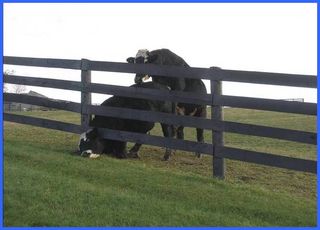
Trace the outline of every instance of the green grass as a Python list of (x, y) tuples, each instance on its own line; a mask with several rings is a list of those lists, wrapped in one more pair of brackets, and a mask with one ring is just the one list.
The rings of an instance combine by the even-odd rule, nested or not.
[[(192, 153), (177, 151), (169, 162), (161, 161), (164, 151), (160, 148), (144, 145), (141, 150), (141, 160), (119, 160), (106, 156), (93, 160), (72, 155), (78, 143), (78, 136), (68, 133), (5, 122), (4, 129), (4, 226), (316, 226), (316, 175), (228, 160), (226, 161), (226, 181), (212, 180), (212, 158), (206, 155), (200, 159), (195, 158)], [(309, 159), (316, 159), (316, 147), (264, 138), (257, 138), (228, 134), (224, 137), (228, 146), (265, 151)], [(315, 117), (292, 115), (283, 118), (283, 114), (234, 109), (225, 109), (225, 119), (255, 124), (261, 124), (310, 131), (315, 131)], [(78, 114), (57, 111), (47, 112), (27, 112), (23, 114), (76, 123), (80, 120)], [(194, 140), (194, 129), (186, 129), (186, 138)], [(158, 125), (152, 134), (161, 135)], [(210, 143), (211, 135), (207, 131), (206, 140)]]

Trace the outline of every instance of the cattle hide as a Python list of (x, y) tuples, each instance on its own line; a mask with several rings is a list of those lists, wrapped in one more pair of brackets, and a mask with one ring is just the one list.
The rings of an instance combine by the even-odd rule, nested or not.
[[(169, 87), (172, 90), (194, 93), (205, 94), (207, 93), (206, 87), (201, 79), (194, 79), (178, 77), (172, 77), (153, 75), (151, 76), (143, 74), (136, 74), (135, 81), (137, 83), (141, 83), (145, 79), (152, 76), (152, 81)], [(135, 58), (133, 57), (129, 57), (126, 62), (133, 63), (137, 63), (141, 64), (145, 63), (149, 63), (161, 65), (171, 65), (176, 66), (189, 67), (189, 65), (179, 56), (174, 53), (168, 49), (159, 49), (150, 52), (146, 50), (139, 50)], [(186, 115), (206, 118), (206, 105), (191, 104), (185, 103), (173, 103), (174, 109), (176, 114), (182, 115)], [(180, 126), (176, 128), (177, 139), (184, 139), (183, 126)], [(204, 142), (203, 129), (197, 129), (197, 142)], [(197, 156), (200, 157), (200, 153), (196, 153)]]
[[(104, 153), (113, 155), (119, 158), (127, 158), (126, 147), (126, 142), (107, 139), (102, 138), (97, 128), (104, 128), (116, 130), (140, 133), (148, 133), (154, 126), (154, 122), (125, 119), (114, 117), (108, 117), (97, 115), (90, 121), (90, 126), (95, 128), (89, 130), (84, 134), (81, 135), (81, 139), (79, 145), (80, 153), (84, 156), (89, 156), (94, 153), (100, 154)], [(114, 96), (102, 102), (101, 106), (106, 106), (151, 111), (155, 111), (169, 113), (173, 113), (172, 108), (172, 104), (171, 102), (142, 99)], [(136, 84), (129, 87), (149, 88), (151, 89), (168, 90), (168, 87), (152, 82), (146, 82), (148, 83)], [(161, 124), (162, 130), (165, 137), (173, 137), (173, 130), (171, 125)], [(141, 144), (135, 144), (129, 152), (131, 156), (136, 157), (138, 156), (138, 152)], [(165, 160), (169, 159), (172, 150), (167, 149), (164, 158)]]

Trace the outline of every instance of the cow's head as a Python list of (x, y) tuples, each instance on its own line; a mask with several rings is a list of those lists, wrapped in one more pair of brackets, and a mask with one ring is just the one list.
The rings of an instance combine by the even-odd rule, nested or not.
[[(144, 64), (148, 63), (152, 63), (157, 59), (157, 55), (153, 55), (146, 49), (141, 49), (137, 51), (136, 57), (131, 57), (127, 58), (127, 62), (129, 63)], [(146, 80), (150, 78), (150, 76), (146, 74), (141, 74), (137, 73), (134, 82), (135, 80), (135, 83), (139, 84)]]
[(79, 146), (80, 155), (86, 157), (95, 158), (99, 156), (99, 155), (103, 153), (103, 144), (100, 140), (99, 136), (98, 135), (98, 130), (95, 128), (91, 129), (88, 130), (80, 135)]

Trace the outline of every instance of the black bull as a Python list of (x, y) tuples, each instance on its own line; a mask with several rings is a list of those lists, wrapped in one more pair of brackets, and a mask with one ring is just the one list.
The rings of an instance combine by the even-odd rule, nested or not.
[[(173, 90), (196, 93), (203, 94), (207, 93), (206, 87), (201, 79), (194, 79), (177, 77), (155, 76), (151, 76), (143, 74), (136, 74), (135, 83), (142, 83), (146, 78), (152, 77), (152, 82), (158, 83), (169, 87)], [(128, 63), (134, 63), (145, 64), (149, 63), (161, 65), (172, 65), (176, 66), (189, 67), (189, 65), (180, 57), (171, 51), (167, 49), (160, 49), (149, 52), (148, 50), (139, 50), (135, 58), (130, 56), (127, 60)], [(206, 118), (206, 105), (202, 105), (183, 103), (173, 103), (174, 109), (176, 114), (193, 116)], [(202, 143), (204, 142), (203, 129), (197, 128), (197, 141)], [(183, 125), (182, 126), (177, 127), (177, 138), (184, 139)], [(200, 157), (200, 153), (196, 153), (197, 156)]]
[[(126, 146), (126, 142), (101, 138), (97, 128), (104, 128), (116, 130), (140, 133), (146, 133), (154, 127), (154, 122), (143, 121), (102, 116), (96, 115), (90, 123), (91, 128), (80, 136), (79, 148), (81, 156), (90, 156), (104, 153), (113, 155), (119, 158), (127, 158)], [(172, 108), (172, 103), (164, 101), (155, 101), (151, 100), (114, 96), (102, 102), (101, 106), (105, 106), (116, 107), (133, 109), (151, 111), (155, 111), (169, 113), (173, 113)], [(129, 86), (132, 87), (147, 88), (165, 90), (169, 89), (165, 86), (151, 82), (139, 84)], [(173, 130), (171, 125), (161, 124), (164, 137), (173, 137)], [(136, 144), (130, 150), (128, 155), (131, 157), (138, 157), (138, 152), (142, 144)], [(168, 160), (171, 154), (171, 150), (167, 148), (163, 160)]]

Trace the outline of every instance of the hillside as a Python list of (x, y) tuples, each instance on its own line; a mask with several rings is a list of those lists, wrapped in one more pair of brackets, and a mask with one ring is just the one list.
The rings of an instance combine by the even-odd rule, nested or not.
[[(291, 171), (227, 160), (227, 173), (225, 182), (212, 179), (211, 157), (207, 156), (197, 159), (192, 154), (178, 151), (169, 163), (161, 161), (163, 149), (145, 145), (141, 150), (141, 160), (120, 160), (105, 156), (94, 160), (78, 157), (72, 154), (76, 147), (78, 139), (77, 135), (5, 122), (4, 129), (4, 226), (314, 226), (316, 222), (316, 175)], [(258, 141), (257, 139), (227, 134), (226, 144), (261, 149), (286, 155), (301, 156), (308, 159), (316, 159), (316, 147), (273, 140), (266, 138)], [(246, 119), (252, 123), (269, 123), (275, 125), (290, 126), (299, 129), (315, 131), (315, 118), (288, 115), (286, 121), (275, 114), (260, 112), (253, 113), (251, 117), (245, 117), (245, 111), (229, 110), (226, 114), (226, 119)], [(78, 123), (79, 119), (77, 114), (56, 111), (26, 112), (24, 114)], [(193, 130), (186, 130), (188, 139), (194, 139)], [(156, 128), (154, 134), (160, 133)], [(211, 138), (207, 134), (207, 142)]]

